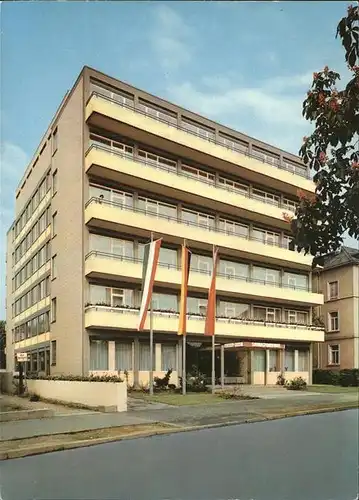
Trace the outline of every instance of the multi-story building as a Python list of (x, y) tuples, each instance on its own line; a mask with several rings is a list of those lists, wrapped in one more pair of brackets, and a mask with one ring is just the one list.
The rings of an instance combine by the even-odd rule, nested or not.
[(315, 368), (333, 370), (359, 368), (359, 249), (350, 248), (344, 246), (340, 251), (327, 255), (324, 259), (322, 267), (313, 273), (313, 289), (319, 293), (324, 294), (324, 305), (318, 307), (316, 314), (323, 322), (325, 326), (325, 342), (314, 346), (313, 357)]
[(324, 338), (324, 331), (312, 324), (312, 308), (323, 303), (322, 294), (312, 292), (311, 257), (290, 249), (289, 225), (283, 218), (283, 212), (291, 213), (295, 209), (298, 189), (313, 193), (314, 186), (298, 157), (230, 129), (89, 68), (85, 67), (59, 107), (16, 191), (16, 219), (8, 235), (7, 276), (7, 320), (9, 331), (7, 346), (9, 368), (13, 370), (14, 352), (29, 352), (28, 370), (75, 374), (126, 371), (134, 382), (147, 380), (149, 372), (149, 317), (143, 333), (137, 331), (144, 244), (153, 236), (163, 238), (153, 297), (153, 324), (155, 340), (155, 369), (158, 373), (172, 367), (174, 378), (181, 367), (181, 344), (177, 335), (180, 282), (180, 248), (185, 239), (192, 252), (188, 307), (188, 343), (206, 348), (208, 337), (204, 337), (204, 319), (210, 275), (212, 248), (218, 245), (220, 253), (217, 286), (216, 342), (220, 344), (241, 343), (232, 346), (238, 359), (238, 374), (251, 383), (274, 383), (279, 371), (286, 370), (289, 377), (299, 373), (309, 378), (312, 361), (311, 344)]

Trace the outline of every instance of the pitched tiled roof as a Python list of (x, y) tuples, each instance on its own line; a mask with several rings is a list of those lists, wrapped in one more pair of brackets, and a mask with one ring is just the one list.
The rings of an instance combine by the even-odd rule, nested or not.
[(341, 266), (351, 264), (359, 264), (359, 249), (355, 249), (350, 247), (343, 246), (340, 251), (324, 256), (324, 270), (329, 268)]

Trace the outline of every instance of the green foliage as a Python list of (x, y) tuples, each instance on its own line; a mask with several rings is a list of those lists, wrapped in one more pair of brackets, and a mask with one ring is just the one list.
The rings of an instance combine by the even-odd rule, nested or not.
[(223, 389), (225, 390), (217, 390), (215, 394), (220, 397), (227, 400), (245, 400), (260, 399), (257, 397), (248, 395), (242, 392), (242, 389), (238, 387), (229, 390)]
[[(27, 379), (34, 380), (42, 380), (65, 381), (73, 381), (96, 382), (124, 382), (119, 376), (110, 375), (106, 376), (96, 376), (94, 375), (86, 376), (66, 375), (40, 376), (36, 373), (31, 374), (27, 374)], [(19, 377), (14, 377), (15, 379)]]
[(320, 369), (316, 369), (314, 370), (313, 371), (313, 384), (323, 385), (340, 385), (340, 373), (339, 371), (335, 371)]
[(342, 387), (358, 387), (359, 385), (359, 370), (357, 369), (344, 369), (340, 371), (339, 376), (339, 382)]
[(297, 377), (286, 383), (286, 388), (289, 390), (294, 390), (298, 391), (300, 390), (304, 390), (307, 388), (307, 384), (305, 380), (301, 377)]
[[(305, 137), (299, 153), (303, 160), (315, 173), (313, 179), (316, 185), (315, 194), (310, 196), (302, 191), (297, 192), (300, 200), (295, 217), (291, 222), (293, 242), (299, 252), (303, 249), (317, 258), (338, 249), (343, 241), (342, 235), (347, 231), (350, 236), (359, 239), (359, 68), (359, 6), (350, 6), (346, 16), (338, 23), (337, 34), (341, 39), (345, 52), (345, 59), (351, 74), (350, 80), (342, 91), (336, 88), (341, 75), (327, 67), (314, 75), (312, 85), (303, 104), (303, 116), (314, 125), (314, 131), (309, 137)], [(318, 263), (316, 258), (312, 264)]]
[[(186, 386), (186, 390), (189, 392), (206, 392), (208, 391), (206, 383), (206, 375), (200, 372), (197, 366), (193, 364), (191, 371), (187, 373)], [(182, 377), (180, 377), (180, 386), (182, 389)]]
[(165, 375), (164, 377), (154, 377), (154, 388), (160, 390), (168, 389), (169, 383), (170, 378), (173, 370), (171, 369), (169, 369)]
[(286, 381), (284, 374), (282, 372), (278, 375), (276, 385), (285, 386), (287, 382)]

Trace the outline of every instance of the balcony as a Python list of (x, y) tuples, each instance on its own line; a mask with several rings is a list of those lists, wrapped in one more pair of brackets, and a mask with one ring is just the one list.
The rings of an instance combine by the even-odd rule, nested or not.
[[(292, 304), (304, 306), (314, 306), (323, 304), (323, 296), (299, 287), (295, 288), (270, 282), (261, 281), (253, 278), (234, 276), (217, 272), (217, 294), (232, 297), (242, 297), (246, 299), (268, 300), (275, 303), (286, 304)], [(95, 251), (91, 251), (86, 257), (85, 264), (85, 273), (87, 277), (109, 280), (118, 280), (136, 283), (140, 283), (142, 279), (142, 261), (138, 259)], [(159, 262), (156, 274), (156, 284), (176, 289), (180, 289), (181, 281), (181, 269), (177, 266)], [(207, 292), (210, 284), (210, 272), (191, 269), (189, 276), (189, 290), (193, 292)]]
[(192, 158), (197, 161), (238, 175), (238, 167), (241, 167), (241, 175), (249, 180), (255, 179), (263, 185), (270, 185), (279, 190), (295, 195), (298, 188), (311, 192), (315, 191), (314, 183), (309, 179), (308, 173), (297, 168), (294, 172), (284, 163), (276, 162), (268, 163), (257, 155), (234, 147), (228, 147), (221, 141), (204, 136), (166, 119), (150, 115), (143, 110), (113, 99), (98, 92), (93, 92), (86, 104), (85, 118), (92, 125), (124, 135), (144, 143), (148, 142), (148, 134), (151, 134), (151, 143), (154, 147), (187, 157)]
[(307, 270), (311, 267), (313, 257), (289, 250), (281, 244), (275, 245), (260, 240), (251, 235), (249, 237), (205, 225), (184, 220), (180, 216), (176, 218), (153, 212), (127, 206), (115, 202), (97, 198), (92, 198), (85, 204), (85, 223), (91, 226), (134, 234), (147, 238), (151, 231), (158, 237), (163, 236), (170, 243), (181, 244), (185, 239), (189, 246), (194, 245), (199, 249), (209, 250), (215, 245), (228, 256), (237, 256), (270, 264), (288, 266), (292, 268)]
[(85, 172), (97, 177), (112, 180), (119, 180), (126, 185), (133, 186), (137, 189), (143, 189), (170, 198), (180, 199), (184, 203), (201, 205), (210, 209), (270, 225), (274, 225), (284, 230), (288, 229), (288, 223), (283, 220), (283, 212), (292, 213), (285, 205), (280, 202), (276, 203), (268, 198), (265, 200), (254, 193), (250, 192), (246, 195), (240, 193), (233, 188), (204, 179), (196, 178), (184, 172), (136, 157), (132, 154), (118, 149), (95, 144), (91, 146), (86, 154), (85, 163)]
[[(298, 325), (283, 323), (271, 323), (247, 319), (217, 318), (216, 325), (216, 336), (240, 339), (251, 339), (267, 341), (281, 341), (320, 342), (324, 341), (324, 329), (308, 325)], [(129, 309), (113, 308), (105, 306), (89, 306), (85, 307), (85, 328), (92, 329), (100, 329), (133, 331), (137, 330), (138, 318), (138, 309)], [(176, 334), (178, 329), (178, 314), (174, 312), (164, 312), (154, 311), (153, 316), (153, 328), (156, 333), (163, 333)], [(187, 335), (204, 336), (204, 316), (187, 315)], [(148, 314), (145, 325), (145, 330), (149, 330), (150, 319)]]

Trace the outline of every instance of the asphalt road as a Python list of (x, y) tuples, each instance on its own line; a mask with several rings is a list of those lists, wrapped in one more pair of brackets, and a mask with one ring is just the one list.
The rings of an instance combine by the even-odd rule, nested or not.
[(358, 410), (349, 410), (344, 412), (332, 413), (213, 429), (100, 445), (93, 447), (7, 461), (0, 464), (1, 500), (85, 500), (214, 500), (225, 499), (254, 500), (355, 500), (358, 489)]

